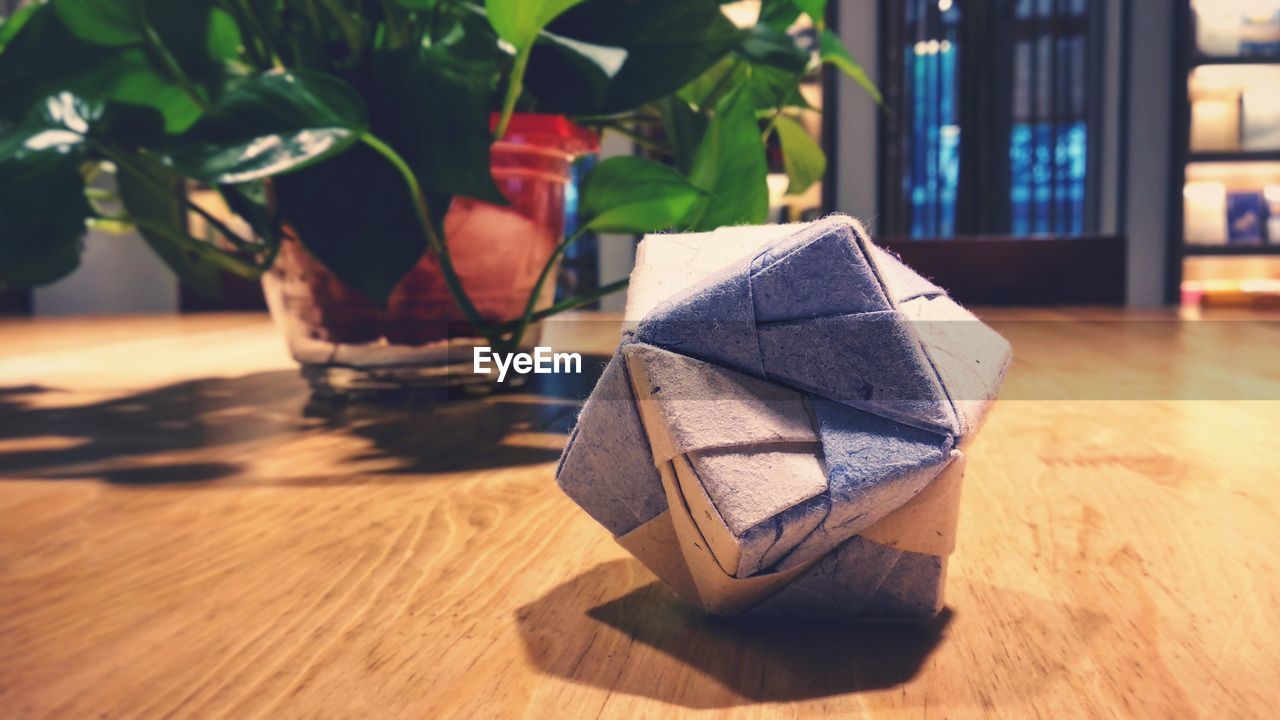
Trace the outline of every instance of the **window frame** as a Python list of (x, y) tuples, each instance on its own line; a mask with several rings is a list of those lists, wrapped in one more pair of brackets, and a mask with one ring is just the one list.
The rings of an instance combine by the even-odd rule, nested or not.
[[(953, 0), (962, 16), (959, 22), (955, 96), (959, 104), (958, 123), (961, 127), (953, 235), (1010, 235), (1013, 227), (1011, 141), (1014, 124), (1014, 74), (1018, 42), (1049, 37), (1050, 61), (1057, 65), (1060, 38), (1081, 35), (1085, 37), (1084, 121), (1088, 127), (1083, 217), (1079, 233), (1051, 233), (1064, 236), (1097, 234), (1100, 226), (1105, 90), (1106, 0), (1089, 0), (1084, 15), (1063, 15), (1074, 0), (1040, 0), (1051, 4), (1055, 17), (1015, 18), (1017, 0)], [(878, 223), (885, 233), (906, 238), (913, 232), (913, 208), (907, 179), (912, 128), (902, 117), (910, 112), (910, 79), (906, 77), (906, 53), (920, 38), (919, 28), (907, 24), (908, 5), (900, 0), (879, 0), (879, 80), (885, 96), (885, 110), (878, 127), (877, 166)], [(1056, 116), (1060, 102), (1070, 102), (1070, 87), (1058, 79), (1056, 68), (1048, 74), (1056, 86), (1050, 90), (1050, 116)], [(936, 2), (924, 0), (928, 35), (938, 38), (942, 15)], [(1054, 182), (1049, 213), (1056, 212), (1060, 182)], [(1036, 100), (1032, 98), (1032, 124), (1043, 122)], [(1062, 135), (1055, 129), (1053, 143)]]

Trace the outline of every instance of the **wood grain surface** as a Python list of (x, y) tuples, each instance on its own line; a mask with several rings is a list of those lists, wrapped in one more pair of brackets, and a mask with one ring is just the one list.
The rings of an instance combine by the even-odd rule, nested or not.
[[(409, 717), (413, 718), (970, 717), (1274, 718), (1280, 697), (1280, 323), (1257, 319), (1179, 324), (1166, 314), (1002, 312), (993, 316), (1014, 345), (1016, 359), (1004, 395), (971, 452), (945, 615), (922, 627), (755, 624), (706, 618), (685, 607), (555, 487), (552, 473), (568, 427), (593, 378), (552, 378), (523, 391), (445, 405), (419, 400), (364, 406), (312, 400), (268, 320), (258, 315), (0, 322), (0, 717)], [(617, 324), (601, 318), (559, 326), (553, 347), (609, 352)]]

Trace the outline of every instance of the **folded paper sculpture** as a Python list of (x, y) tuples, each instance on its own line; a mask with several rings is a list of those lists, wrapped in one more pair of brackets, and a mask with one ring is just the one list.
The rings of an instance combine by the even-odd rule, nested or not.
[(724, 229), (715, 233), (649, 236), (641, 246), (628, 300), (628, 331), (580, 415), (556, 475), (563, 490), (684, 599), (710, 612), (915, 618), (933, 616), (941, 607), (947, 555), (953, 550), (965, 448), (993, 401), (1011, 356), (1004, 339), (886, 251), (872, 244), (856, 220), (837, 216), (813, 224)]

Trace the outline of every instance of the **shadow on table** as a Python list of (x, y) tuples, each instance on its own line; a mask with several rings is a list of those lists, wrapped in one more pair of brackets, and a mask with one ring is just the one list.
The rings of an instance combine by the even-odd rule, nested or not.
[[(260, 452), (273, 452), (284, 443), (306, 451), (306, 460), (322, 466), (328, 482), (375, 482), (382, 478), (526, 465), (556, 460), (561, 443), (515, 444), (504, 442), (512, 433), (568, 433), (580, 403), (593, 386), (605, 358), (585, 358), (583, 375), (536, 376), (525, 388), (498, 391), (488, 398), (422, 393), (357, 402), (314, 397), (296, 371), (261, 372), (232, 378), (206, 378), (167, 385), (124, 397), (78, 405), (43, 402), (41, 396), (58, 390), (39, 386), (0, 387), (0, 476), (58, 479), (97, 478), (120, 484), (198, 483), (225, 480), (245, 471), (244, 460)], [(371, 463), (380, 468), (363, 476), (342, 472), (342, 462)], [(364, 438), (368, 443), (326, 443), (341, 436)]]
[(944, 636), (953, 616), (949, 609), (928, 624), (866, 624), (709, 617), (683, 603), (661, 583), (650, 583), (612, 601), (601, 602), (610, 592), (644, 572), (634, 560), (616, 560), (593, 568), (518, 611), (517, 619), (528, 654), (541, 671), (581, 683), (694, 708), (728, 707), (753, 702), (781, 702), (810, 699), (895, 687), (912, 679)]

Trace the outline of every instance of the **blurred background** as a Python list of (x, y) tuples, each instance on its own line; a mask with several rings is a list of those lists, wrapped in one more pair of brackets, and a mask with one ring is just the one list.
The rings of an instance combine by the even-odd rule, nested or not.
[[(35, 289), (0, 291), (0, 717), (1273, 717), (1280, 646), (1280, 0), (613, 0), (581, 3), (567, 29), (638, 40), (591, 45), (569, 31), (554, 42), (525, 38), (562, 64), (543, 64), (548, 97), (574, 84), (564, 62), (578, 56), (587, 91), (660, 77), (664, 110), (622, 104), (583, 112), (516, 104), (513, 45), (495, 18), (530, 17), (533, 0), (50, 0), (14, 35), (0, 27), (0, 282), (25, 256), (76, 251), (83, 221), (97, 221), (71, 274)], [(1015, 349), (1000, 399), (968, 456), (958, 550), (947, 582), (948, 605), (935, 624), (736, 623), (704, 618), (666, 590), (555, 485), (556, 468), (585, 399), (614, 355), (637, 236), (578, 234), (578, 228), (718, 227), (746, 220), (803, 221), (838, 211), (863, 219), (877, 240), (964, 302)], [(111, 155), (113, 181), (83, 146), (108, 116), (81, 113), (68, 93), (110, 94), (105, 78), (139, 71), (126, 103), (174, 99), (201, 116), (202, 87), (177, 88), (182, 62), (158, 74), (168, 48), (186, 48), (221, 103), (253, 81), (256, 91), (218, 122), (237, 130), (204, 159), (233, 161), (216, 172), (176, 174), (171, 133)], [(248, 182), (224, 179), (255, 166), (280, 167), (274, 152), (330, 148), (321, 140), (388, 128), (390, 143), (426, 165), (402, 177), (368, 147), (262, 182), (262, 207), (290, 197), (281, 229), (237, 256), (281, 258), (260, 281), (212, 273), (219, 247), (256, 239)], [(599, 461), (652, 476), (651, 452), (621, 442), (644, 421), (603, 382), (596, 396)], [(473, 364), (472, 346), (518, 350), (521, 342), (582, 354), (580, 368), (501, 382)], [(509, 207), (468, 187), (455, 194), (447, 253), (424, 251), (428, 212), (402, 188), (421, 179), (500, 183)], [(944, 303), (930, 298), (910, 333), (963, 359), (991, 336), (977, 323), (931, 315)], [(870, 364), (864, 391), (907, 402), (920, 384), (888, 353), (856, 353)], [(482, 324), (461, 313), (438, 258), (466, 257)], [(915, 556), (886, 576), (896, 592), (944, 559), (865, 543), (866, 558)], [(401, 46), (381, 18), (447, 7), (457, 24), (406, 33)], [(23, 83), (58, 124), (9, 136)], [(212, 34), (216, 11), (258, 8), (273, 22)], [(593, 225), (619, 196), (632, 206), (633, 224)], [(512, 89), (510, 133), (495, 131), (499, 88)], [(126, 216), (85, 199), (136, 193)], [(175, 34), (138, 32), (159, 9)], [(5, 171), (53, 166), (55, 183)], [(327, 9), (310, 34), (295, 9)], [(948, 403), (986, 382), (946, 384)], [(200, 286), (179, 281), (149, 241)], [(800, 341), (785, 356), (824, 363)], [(345, 79), (390, 59), (349, 91)], [(753, 420), (724, 422), (727, 439)], [(915, 449), (883, 462), (905, 468)]]
[[(771, 216), (778, 221), (810, 219), (831, 211), (847, 212), (866, 221), (876, 237), (967, 303), (1025, 305), (1088, 304), (1276, 307), (1280, 296), (1280, 0), (843, 0), (828, 5), (828, 20), (884, 93), (883, 108), (832, 68), (815, 71), (802, 87), (805, 100), (821, 112), (806, 114), (806, 127), (831, 158), (824, 178), (799, 195), (787, 195), (781, 154), (771, 147)], [(204, 298), (183, 287), (143, 243), (90, 234), (83, 264), (74, 274), (48, 287), (3, 293), (0, 312), (12, 315), (164, 313), (264, 308), (259, 285), (229, 278), (222, 298)], [(578, 243), (566, 259), (560, 278), (562, 293), (585, 291), (628, 275), (634, 250), (632, 238), (602, 237)], [(608, 134), (600, 157), (638, 153), (638, 146), (623, 136)], [(728, 16), (749, 25), (759, 12), (759, 1), (727, 4)], [(789, 31), (801, 37), (815, 35), (811, 20), (803, 15)], [(620, 294), (600, 301), (602, 310), (621, 308)], [(0, 11), (13, 12), (22, 1), (0, 0)], [(566, 193), (571, 230), (576, 193)], [(194, 217), (192, 234), (204, 232)]]

